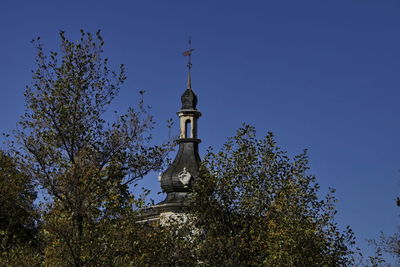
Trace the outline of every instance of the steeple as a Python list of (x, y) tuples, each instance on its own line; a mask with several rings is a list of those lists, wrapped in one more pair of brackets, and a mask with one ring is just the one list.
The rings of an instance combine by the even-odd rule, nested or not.
[(194, 180), (196, 180), (199, 176), (199, 168), (201, 160), (198, 151), (198, 145), (201, 141), (198, 137), (198, 126), (197, 121), (201, 115), (200, 111), (197, 110), (197, 97), (192, 88), (191, 87), (191, 70), (192, 66), (191, 59), (191, 54), (193, 50), (190, 46), (191, 42), (189, 39), (189, 49), (182, 54), (189, 57), (187, 66), (188, 68), (188, 77), (187, 88), (181, 96), (181, 108), (177, 113), (180, 123), (180, 134), (177, 142), (179, 146), (178, 152), (174, 160), (167, 170), (159, 176), (162, 190), (167, 194), (166, 200), (158, 204), (164, 204), (173, 203), (177, 204), (183, 201), (185, 196), (189, 193)]

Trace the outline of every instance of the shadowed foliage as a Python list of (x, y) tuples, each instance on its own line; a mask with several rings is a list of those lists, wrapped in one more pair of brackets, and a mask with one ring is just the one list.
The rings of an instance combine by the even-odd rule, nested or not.
[(99, 30), (95, 35), (82, 30), (80, 38), (74, 42), (68, 40), (64, 33), (60, 32), (60, 48), (58, 52), (45, 52), (39, 38), (32, 41), (37, 50), (36, 68), (33, 72), (33, 83), (25, 91), (26, 111), (19, 123), (19, 127), (15, 134), (15, 142), (12, 151), (17, 158), (23, 177), (29, 177), (41, 190), (41, 213), (42, 223), (40, 231), (41, 253), (46, 264), (52, 266), (91, 266), (100, 264), (101, 260), (114, 253), (114, 244), (118, 243), (110, 232), (116, 231), (127, 216), (133, 216), (132, 209), (140, 207), (143, 203), (142, 199), (133, 197), (129, 187), (132, 183), (146, 175), (149, 171), (160, 168), (169, 145), (156, 146), (150, 145), (153, 120), (141, 97), (135, 109), (130, 107), (126, 114), (120, 115), (113, 123), (105, 122), (104, 115), (126, 78), (122, 64), (117, 72), (110, 69), (107, 58), (102, 57), (104, 42)]
[(1, 150), (0, 155), (0, 254), (2, 259), (7, 259), (7, 264), (16, 266), (21, 265), (25, 259), (22, 261), (18, 260), (23, 255), (29, 255), (29, 258), (33, 260), (38, 254), (39, 249), (38, 234), (39, 227), (38, 224), (39, 215), (34, 204), (36, 198), (36, 194), (31, 178), (19, 171), (16, 163), (12, 157)]
[(315, 177), (308, 174), (308, 159), (305, 151), (291, 159), (277, 146), (271, 132), (264, 139), (257, 139), (254, 127), (245, 125), (239, 129), (236, 136), (228, 139), (219, 153), (209, 151), (203, 162), (203, 175), (195, 187), (195, 193), (191, 206), (196, 226), (200, 234), (197, 255), (206, 265), (213, 266), (219, 265), (226, 266), (348, 266), (352, 261), (354, 238), (351, 228), (341, 232), (334, 221), (335, 213), (333, 191), (323, 199), (318, 198), (319, 185), (315, 183)]

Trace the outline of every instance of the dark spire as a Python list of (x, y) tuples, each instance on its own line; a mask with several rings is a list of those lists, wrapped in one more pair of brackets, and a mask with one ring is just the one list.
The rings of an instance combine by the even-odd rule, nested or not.
[(191, 54), (193, 50), (191, 47), (191, 41), (189, 38), (189, 49), (182, 54), (189, 57), (187, 66), (188, 70), (188, 81), (187, 88), (181, 97), (182, 106), (178, 113), (180, 120), (180, 136), (177, 142), (179, 145), (179, 149), (175, 159), (165, 172), (160, 175), (160, 180), (161, 186), (164, 192), (167, 193), (167, 198), (159, 204), (174, 203), (181, 203), (184, 199), (186, 195), (190, 192), (193, 181), (199, 177), (199, 168), (201, 160), (198, 151), (198, 144), (202, 141), (197, 138), (197, 121), (201, 114), (197, 109), (197, 97), (191, 87), (191, 70), (192, 66), (191, 59)]
[(187, 66), (188, 70), (188, 74), (187, 89), (192, 89), (191, 86), (191, 70), (192, 68), (191, 55), (194, 50), (194, 49), (191, 48), (191, 37), (189, 37), (188, 44), (189, 49), (183, 52), (183, 56), (188, 57), (188, 62), (186, 66)]
[(189, 90), (193, 89), (191, 87), (191, 73), (189, 69), (188, 75), (187, 88), (187, 89), (191, 89)]

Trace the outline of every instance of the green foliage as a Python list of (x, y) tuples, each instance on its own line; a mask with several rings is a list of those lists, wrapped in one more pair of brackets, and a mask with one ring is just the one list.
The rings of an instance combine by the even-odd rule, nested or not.
[(36, 228), (36, 216), (33, 201), (35, 200), (36, 196), (33, 186), (29, 177), (18, 171), (15, 163), (11, 157), (0, 151), (0, 217), (1, 249), (9, 248), (16, 244), (25, 242), (31, 240), (35, 234)]
[(37, 256), (38, 247), (37, 236), (38, 227), (37, 223), (38, 215), (35, 207), (33, 203), (36, 197), (33, 185), (30, 178), (19, 171), (15, 162), (10, 156), (0, 150), (0, 257), (11, 266), (21, 266), (22, 261), (25, 260), (24, 255), (31, 254), (31, 259)]
[(256, 139), (254, 127), (246, 125), (239, 129), (236, 136), (228, 140), (221, 151), (217, 153), (209, 152), (203, 162), (203, 173), (195, 187), (195, 194), (192, 200), (190, 209), (195, 219), (197, 228), (201, 235), (196, 253), (203, 263), (210, 266), (222, 265), (227, 266), (346, 266), (352, 263), (352, 252), (350, 248), (354, 243), (353, 232), (348, 228), (345, 232), (340, 231), (334, 221), (335, 212), (333, 195), (329, 194), (321, 201), (317, 195), (319, 187), (315, 182), (315, 177), (307, 174), (308, 168), (308, 159), (305, 151), (291, 160), (286, 153), (278, 148), (271, 133), (263, 139)]
[[(400, 264), (400, 226), (398, 226), (398, 230), (390, 236), (386, 236), (383, 232), (378, 239), (369, 240), (370, 244), (375, 247), (375, 255), (369, 257), (369, 266), (391, 266), (389, 262), (386, 262), (384, 256), (392, 256), (394, 260), (397, 265), (396, 266)], [(397, 206), (400, 207), (400, 198), (397, 198), (396, 203)]]
[(141, 98), (136, 109), (130, 108), (126, 114), (122, 115), (113, 123), (108, 123), (102, 118), (108, 107), (118, 93), (121, 85), (125, 80), (124, 66), (121, 65), (118, 72), (110, 70), (107, 59), (102, 57), (104, 43), (99, 31), (93, 34), (82, 31), (80, 39), (75, 42), (69, 41), (61, 30), (60, 35), (61, 44), (59, 53), (52, 51), (47, 56), (39, 38), (32, 41), (37, 49), (37, 67), (33, 74), (33, 85), (28, 87), (25, 92), (27, 110), (19, 123), (20, 127), (15, 133), (16, 141), (14, 152), (18, 157), (24, 175), (33, 179), (44, 192), (45, 199), (42, 204), (42, 224), (40, 236), (44, 261), (49, 266), (87, 266), (98, 265), (101, 260), (114, 253), (114, 247), (119, 241), (112, 238), (114, 231), (120, 231), (122, 218), (128, 217), (134, 221), (132, 208), (142, 205), (142, 200), (134, 197), (129, 190), (130, 183), (159, 168), (167, 151), (168, 145), (150, 146), (151, 136), (149, 132), (153, 127), (153, 119)]

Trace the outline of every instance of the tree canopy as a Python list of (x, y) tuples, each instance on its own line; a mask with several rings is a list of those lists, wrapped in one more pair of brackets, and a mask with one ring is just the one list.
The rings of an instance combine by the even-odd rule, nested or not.
[(190, 208), (201, 236), (197, 253), (199, 258), (210, 266), (222, 265), (228, 266), (347, 266), (352, 263), (354, 237), (350, 228), (344, 231), (340, 230), (334, 220), (335, 213), (333, 191), (321, 200), (318, 195), (319, 186), (315, 181), (315, 177), (309, 174), (308, 159), (306, 151), (290, 160), (286, 152), (277, 146), (272, 133), (268, 133), (265, 138), (257, 139), (255, 128), (245, 124), (234, 137), (228, 139), (221, 151), (215, 153), (211, 150), (204, 158), (202, 178), (195, 187), (195, 193)]
[[(369, 261), (371, 262), (372, 266), (391, 266), (390, 262), (394, 261), (398, 266), (400, 263), (400, 225), (399, 225), (396, 232), (391, 235), (385, 235), (382, 231), (379, 238), (369, 240), (370, 244), (375, 247), (375, 255), (369, 257)], [(396, 205), (400, 208), (400, 197), (397, 197), (396, 201)], [(392, 257), (392, 261), (386, 261), (390, 258), (386, 256), (389, 255)]]
[(136, 180), (142, 178), (150, 171), (160, 168), (168, 145), (152, 146), (150, 132), (154, 123), (141, 97), (135, 109), (131, 108), (112, 123), (105, 121), (104, 115), (110, 104), (118, 94), (120, 87), (126, 79), (123, 64), (117, 72), (110, 69), (107, 58), (102, 57), (104, 42), (99, 30), (96, 34), (86, 33), (82, 29), (80, 39), (74, 42), (68, 40), (63, 31), (60, 32), (60, 51), (47, 54), (38, 38), (32, 41), (37, 50), (36, 68), (33, 72), (33, 83), (25, 91), (26, 111), (19, 123), (19, 128), (15, 132), (15, 144), (12, 152), (17, 158), (24, 176), (30, 178), (41, 190), (44, 201), (41, 209), (43, 222), (40, 231), (43, 256), (50, 265), (65, 266), (82, 266), (92, 265), (112, 248), (114, 240), (110, 238), (109, 232), (115, 226), (114, 221), (127, 215), (135, 205), (140, 205), (141, 201), (133, 196), (128, 187)]
[(37, 215), (35, 206), (33, 203), (36, 198), (36, 193), (30, 178), (19, 171), (16, 164), (11, 157), (4, 152), (0, 150), (0, 239), (0, 251), (4, 252), (21, 244), (30, 242), (35, 239), (37, 223)]

